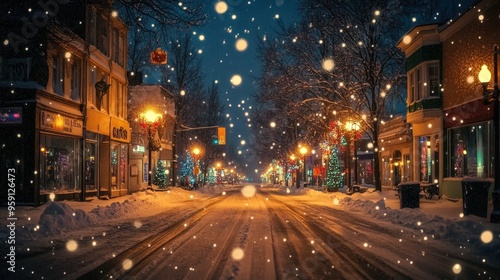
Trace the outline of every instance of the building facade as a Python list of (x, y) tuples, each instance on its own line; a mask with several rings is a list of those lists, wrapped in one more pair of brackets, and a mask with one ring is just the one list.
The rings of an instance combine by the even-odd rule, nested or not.
[[(89, 197), (111, 197), (127, 194), (128, 178), (127, 170), (128, 158), (128, 145), (130, 141), (130, 127), (126, 118), (127, 105), (126, 54), (127, 28), (119, 18), (111, 16), (107, 7), (73, 2), (58, 5), (57, 13), (49, 14), (54, 17), (32, 35), (24, 32), (22, 18), (31, 16), (27, 9), (11, 10), (12, 18), (2, 18), (3, 26), (9, 26), (3, 35), (10, 39), (7, 44), (3, 44), (0, 53), (0, 129), (5, 136), (1, 141), (1, 168), (16, 170), (16, 202), (38, 206), (49, 199), (73, 199), (83, 200)], [(4, 202), (6, 192), (2, 183), (1, 198)]]
[(415, 159), (414, 180), (440, 183), (441, 193), (449, 197), (461, 198), (461, 180), (465, 177), (492, 178), (497, 167), (493, 166), (493, 112), (492, 105), (485, 105), (483, 101), (483, 90), (477, 77), (482, 65), (486, 64), (493, 70), (493, 46), (500, 43), (495, 35), (500, 22), (500, 2), (493, 0), (483, 0), (452, 22), (441, 25), (434, 24), (417, 26), (405, 35), (397, 46), (406, 53), (408, 78), (407, 121), (413, 125), (413, 146)]
[(385, 122), (380, 126), (379, 141), (381, 149), (380, 153), (381, 159), (381, 178), (383, 186), (394, 187), (400, 183), (413, 180), (413, 174), (414, 170), (413, 166), (412, 133), (411, 124), (407, 123), (405, 119), (401, 116), (397, 116)]

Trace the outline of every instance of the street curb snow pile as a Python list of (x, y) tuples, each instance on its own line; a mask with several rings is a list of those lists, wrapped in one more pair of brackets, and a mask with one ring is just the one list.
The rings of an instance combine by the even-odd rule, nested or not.
[(429, 215), (424, 213), (418, 209), (405, 208), (401, 209), (396, 209), (386, 208), (383, 198), (375, 203), (369, 200), (355, 199), (348, 197), (339, 198), (334, 197), (333, 205), (340, 205), (345, 209), (349, 211), (354, 211), (367, 214), (379, 220), (383, 220), (395, 224), (399, 224), (405, 227), (417, 230), (421, 232), (423, 237), (436, 240), (440, 240), (444, 239), (453, 244), (466, 247), (476, 250), (484, 257), (496, 259), (500, 259), (500, 252), (498, 249), (498, 242), (493, 241), (486, 243), (481, 240), (481, 236), (484, 232), (491, 231), (493, 236), (499, 236), (500, 232), (495, 228), (494, 224), (471, 220), (458, 220), (445, 218), (437, 215)]
[(99, 206), (93, 209), (88, 213), (79, 209), (74, 209), (65, 202), (51, 202), (40, 216), (38, 225), (26, 226), (19, 231), (20, 239), (30, 239), (38, 237), (46, 237), (55, 235), (63, 232), (67, 232), (85, 227), (103, 224), (112, 219), (120, 218), (137, 210), (141, 210), (151, 208), (159, 204), (153, 199), (134, 199), (133, 194), (131, 198), (121, 202), (116, 202), (104, 207)]

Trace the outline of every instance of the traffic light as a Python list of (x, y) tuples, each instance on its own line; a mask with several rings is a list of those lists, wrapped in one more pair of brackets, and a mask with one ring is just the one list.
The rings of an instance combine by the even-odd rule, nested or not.
[(212, 138), (212, 144), (217, 145), (219, 144), (219, 140), (218, 140), (217, 136), (212, 136), (213, 140)]
[(217, 143), (215, 144), (221, 145), (225, 145), (226, 143), (226, 128), (224, 127), (218, 127), (217, 141)]

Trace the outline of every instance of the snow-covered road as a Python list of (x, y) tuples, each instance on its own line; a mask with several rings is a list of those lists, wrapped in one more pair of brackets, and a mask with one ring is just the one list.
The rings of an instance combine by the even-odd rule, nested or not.
[[(496, 279), (499, 268), (492, 262), (487, 263), (471, 249), (447, 242), (445, 238), (436, 239), (422, 230), (411, 228), (374, 218), (361, 212), (332, 206), (331, 201), (314, 200), (298, 195), (288, 195), (280, 189), (248, 185), (228, 187), (218, 195), (202, 195), (174, 201), (160, 207), (150, 207), (150, 215), (143, 217), (134, 217), (134, 211), (130, 211), (130, 215), (102, 223), (90, 222), (88, 227), (72, 230), (26, 242), (23, 246), (28, 249), (19, 253), (15, 279), (199, 279), (453, 279), (459, 275), (460, 279)], [(78, 249), (71, 249), (68, 239), (78, 244)], [(106, 209), (101, 208), (95, 211), (104, 213)]]

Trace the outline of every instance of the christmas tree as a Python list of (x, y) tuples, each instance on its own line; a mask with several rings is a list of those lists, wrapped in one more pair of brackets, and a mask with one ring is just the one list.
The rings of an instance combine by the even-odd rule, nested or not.
[(182, 165), (181, 174), (182, 177), (181, 186), (184, 186), (185, 184), (189, 184), (193, 178), (194, 162), (193, 158), (188, 153), (184, 162)]
[(158, 186), (158, 188), (165, 188), (167, 185), (167, 177), (164, 166), (163, 165), (162, 160), (159, 159), (158, 162), (156, 171), (154, 176), (153, 183), (154, 184)]
[(207, 179), (207, 182), (210, 183), (216, 183), (216, 172), (217, 172), (215, 168), (209, 168)]
[(340, 167), (338, 153), (338, 149), (337, 144), (333, 146), (329, 159), (330, 158), (328, 167), (328, 171), (326, 180), (327, 190), (331, 192), (334, 191), (338, 191), (339, 188), (343, 187), (343, 177), (340, 171)]

